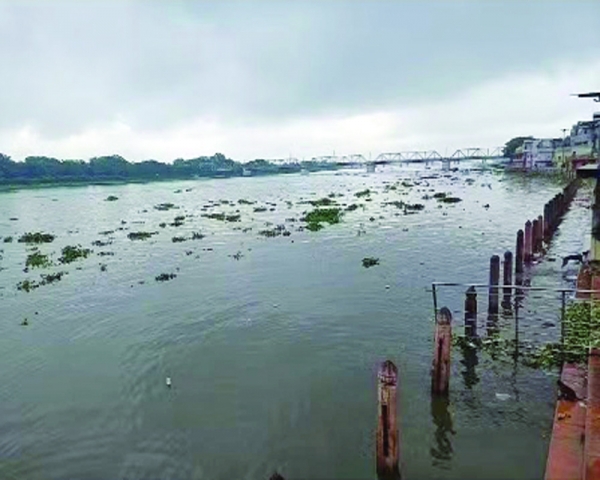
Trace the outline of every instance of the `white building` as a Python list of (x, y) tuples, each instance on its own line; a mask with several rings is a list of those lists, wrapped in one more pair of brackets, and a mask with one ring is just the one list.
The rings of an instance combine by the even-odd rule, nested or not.
[(555, 149), (555, 139), (535, 139), (525, 140), (521, 148), (520, 163), (521, 163), (520, 167), (526, 170), (545, 170), (553, 167), (553, 157)]

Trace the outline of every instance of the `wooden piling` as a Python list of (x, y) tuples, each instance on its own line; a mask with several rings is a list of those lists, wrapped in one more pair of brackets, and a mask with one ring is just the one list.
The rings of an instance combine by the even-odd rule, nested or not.
[(515, 285), (522, 285), (523, 273), (523, 258), (524, 238), (524, 234), (523, 230), (519, 230), (517, 233), (516, 249), (515, 260)]
[(400, 478), (399, 467), (399, 444), (398, 440), (399, 436), (397, 426), (397, 395), (398, 373), (397, 369), (393, 362), (387, 360), (380, 365), (378, 375), (378, 421), (376, 445), (376, 454), (377, 472), (378, 476), (385, 478)]
[(283, 476), (281, 476), (278, 472), (274, 472), (269, 478), (269, 480), (285, 480)]
[(550, 211), (549, 202), (545, 204), (544, 209), (543, 215), (544, 219), (544, 239), (548, 242), (550, 238), (551, 234), (550, 233)]
[(543, 252), (543, 247), (544, 225), (544, 220), (542, 215), (538, 215), (538, 233), (537, 237), (538, 243), (537, 250), (540, 254), (541, 253)]
[[(504, 253), (503, 274), (503, 284), (506, 286), (512, 285), (513, 256), (511, 251), (507, 251)], [(504, 290), (504, 296), (509, 295), (510, 297), (511, 292), (511, 288), (506, 288), (505, 286)]]
[(539, 252), (539, 244), (538, 237), (539, 225), (539, 221), (538, 219), (534, 219), (532, 223), (531, 237), (532, 237), (531, 241), (532, 247), (532, 254), (535, 254)]
[(447, 394), (449, 389), (450, 369), (450, 360), (452, 336), (451, 326), (452, 316), (449, 308), (443, 307), (436, 317), (436, 326), (434, 340), (434, 355), (432, 367), (432, 393), (437, 394)]
[(525, 224), (524, 239), (524, 262), (527, 264), (531, 263), (532, 259), (532, 225), (531, 221), (527, 220)]
[(498, 255), (493, 255), (490, 260), (489, 291), (488, 314), (493, 315), (498, 315), (499, 294), (498, 290), (500, 270), (500, 259)]
[(466, 293), (465, 304), (465, 336), (470, 337), (477, 337), (477, 293), (475, 288), (476, 287), (472, 286), (467, 289)]

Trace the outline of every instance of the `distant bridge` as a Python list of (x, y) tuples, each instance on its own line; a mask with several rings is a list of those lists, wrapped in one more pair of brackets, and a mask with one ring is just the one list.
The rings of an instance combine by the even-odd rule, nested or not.
[[(451, 162), (449, 163), (470, 160), (495, 160), (504, 158), (502, 151), (504, 147), (487, 148), (473, 147), (456, 149), (450, 156), (444, 155), (435, 150), (392, 152), (379, 154), (375, 159), (369, 159), (361, 154), (337, 155), (330, 155), (313, 157), (307, 161), (322, 163), (331, 163), (341, 165), (375, 164), (379, 165), (397, 163), (408, 163)], [(301, 163), (299, 159), (291, 157), (286, 159), (275, 159), (270, 161), (274, 163)]]

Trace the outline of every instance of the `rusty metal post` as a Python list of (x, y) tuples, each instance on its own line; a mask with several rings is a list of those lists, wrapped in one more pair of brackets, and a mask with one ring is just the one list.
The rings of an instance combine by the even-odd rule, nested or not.
[(515, 260), (515, 285), (522, 285), (523, 277), (523, 258), (524, 238), (524, 234), (523, 230), (519, 230), (517, 233), (516, 249)]
[(378, 421), (376, 445), (376, 452), (377, 472), (378, 476), (386, 478), (400, 478), (399, 461), (399, 444), (398, 440), (399, 436), (397, 426), (397, 395), (398, 373), (397, 368), (392, 361), (387, 360), (380, 365), (378, 375)]
[(432, 393), (437, 394), (447, 394), (449, 389), (450, 369), (450, 360), (452, 336), (451, 326), (452, 316), (449, 308), (443, 307), (438, 314), (436, 318), (436, 326), (434, 340), (434, 356), (432, 366)]
[(467, 289), (466, 293), (465, 304), (465, 336), (470, 337), (477, 337), (477, 293), (475, 288), (476, 287), (472, 286)]
[(532, 259), (532, 224), (529, 220), (525, 223), (524, 238), (524, 262), (527, 264), (531, 263)]

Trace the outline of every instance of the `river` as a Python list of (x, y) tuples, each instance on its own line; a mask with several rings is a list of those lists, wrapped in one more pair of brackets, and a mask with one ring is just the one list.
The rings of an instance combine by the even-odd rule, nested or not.
[[(402, 460), (407, 479), (527, 479), (543, 477), (555, 396), (556, 374), (483, 357), (467, 374), (459, 352), (453, 352), (450, 404), (431, 403), (429, 391), (432, 350), (432, 281), (487, 283), (489, 256), (514, 249), (515, 231), (542, 212), (544, 203), (562, 188), (558, 182), (542, 177), (527, 178), (490, 171), (382, 167), (375, 173), (352, 170), (314, 174), (24, 190), (0, 193), (0, 237), (14, 236), (15, 242), (0, 244), (0, 352), (0, 476), (4, 479), (267, 479), (276, 468), (288, 479), (373, 479), (377, 363), (388, 358), (398, 365)], [(39, 246), (56, 263), (65, 244), (94, 249), (89, 257), (70, 264), (23, 272), (28, 249), (16, 239), (30, 230), (56, 234), (55, 242)], [(589, 213), (582, 190), (551, 245), (549, 257), (584, 249), (588, 242)], [(330, 196), (337, 202), (363, 205), (318, 232), (298, 231), (302, 212), (313, 208), (300, 202)], [(532, 284), (554, 287), (572, 283), (561, 275), (560, 262), (544, 262), (534, 268)], [(60, 281), (28, 292), (16, 290), (17, 282), (48, 272), (68, 271)], [(523, 326), (557, 318), (560, 304), (554, 298), (524, 315)], [(465, 288), (440, 288), (439, 300), (460, 318)], [(387, 201), (424, 203), (425, 209), (409, 216)], [(447, 191), (464, 201), (446, 205), (422, 196)], [(284, 223), (291, 235), (266, 238), (257, 232)], [(239, 210), (241, 222), (227, 222), (200, 216), (212, 212), (235, 214)], [(159, 232), (144, 242), (126, 238), (131, 231)], [(173, 243), (172, 236), (190, 237), (192, 232), (203, 232), (204, 239)], [(164, 212), (152, 208), (159, 203), (172, 203), (181, 208)], [(186, 215), (183, 225), (160, 227), (178, 215)], [(363, 257), (378, 257), (379, 265), (363, 268)], [(169, 281), (154, 281), (161, 272), (178, 275)], [(411, 188), (396, 184), (404, 179), (421, 183)], [(102, 247), (90, 245), (96, 239), (113, 243)], [(365, 198), (354, 195), (365, 188), (373, 192)], [(231, 201), (202, 210), (210, 201)], [(556, 336), (557, 326), (542, 333)], [(238, 204), (240, 198), (257, 204)]]

